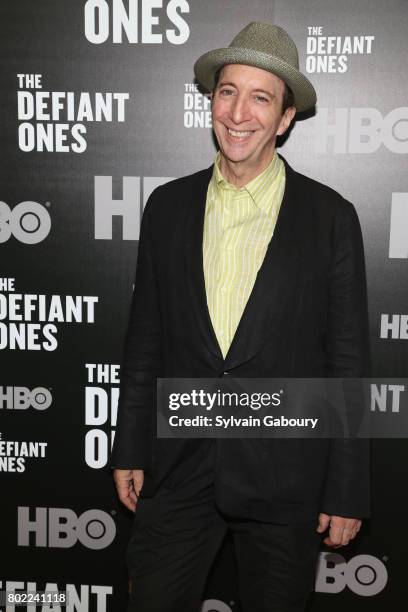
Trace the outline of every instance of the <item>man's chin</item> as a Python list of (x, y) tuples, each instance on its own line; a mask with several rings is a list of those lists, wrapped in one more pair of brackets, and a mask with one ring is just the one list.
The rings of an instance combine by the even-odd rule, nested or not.
[(251, 153), (249, 152), (237, 151), (225, 150), (225, 151), (221, 149), (221, 154), (224, 158), (227, 161), (233, 163), (242, 163), (248, 161), (249, 161)]

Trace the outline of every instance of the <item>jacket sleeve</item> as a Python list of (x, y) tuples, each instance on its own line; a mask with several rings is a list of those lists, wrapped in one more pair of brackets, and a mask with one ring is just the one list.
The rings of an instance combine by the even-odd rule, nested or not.
[[(361, 230), (357, 214), (352, 204), (343, 200), (338, 208), (333, 232), (333, 254), (329, 282), (329, 301), (326, 331), (326, 348), (328, 363), (328, 376), (334, 378), (352, 378), (357, 379), (370, 376), (370, 349), (364, 252)], [(330, 440), (330, 450), (323, 498), (322, 511), (328, 514), (354, 518), (369, 516), (369, 440), (355, 437)], [(359, 382), (355, 380), (354, 391), (352, 381), (345, 381), (345, 388), (351, 389), (354, 396), (352, 407), (357, 414), (347, 414), (355, 428), (364, 409), (362, 387), (360, 383), (360, 405), (358, 405), (358, 388)]]
[(148, 469), (151, 459), (153, 438), (156, 430), (156, 380), (160, 373), (162, 360), (161, 325), (158, 290), (153, 253), (151, 227), (151, 216), (161, 188), (157, 188), (151, 195), (146, 205), (142, 219), (138, 251), (135, 282), (121, 368), (117, 425), (110, 463), (112, 468), (133, 469)]

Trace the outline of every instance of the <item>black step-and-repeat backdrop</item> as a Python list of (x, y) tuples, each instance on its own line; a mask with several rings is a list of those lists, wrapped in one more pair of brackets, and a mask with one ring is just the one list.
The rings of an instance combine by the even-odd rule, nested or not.
[[(128, 584), (123, 556), (132, 518), (117, 502), (107, 461), (115, 430), (120, 364), (134, 276), (141, 215), (148, 196), (157, 185), (211, 165), (215, 153), (209, 103), (194, 85), (192, 64), (205, 50), (228, 45), (234, 35), (250, 20), (268, 20), (286, 28), (298, 44), (301, 68), (315, 85), (319, 97), (316, 116), (298, 121), (280, 151), (295, 169), (332, 186), (356, 205), (363, 229), (367, 258), (374, 374), (390, 379), (381, 389), (383, 411), (399, 413), (392, 379), (408, 375), (408, 165), (408, 86), (406, 76), (408, 16), (406, 0), (292, 0), (86, 0), (2, 0), (1, 15), (0, 312), (0, 436), (1, 519), (0, 590), (51, 590), (69, 593), (68, 612), (119, 612), (125, 609)], [(333, 552), (322, 549), (311, 611), (317, 612), (352, 610), (374, 612), (403, 607), (406, 598), (407, 502), (406, 484), (407, 444), (405, 440), (376, 440), (373, 445), (373, 518), (353, 545)], [(227, 541), (210, 578), (203, 611), (225, 612), (238, 611), (233, 553)], [(64, 609), (55, 604), (38, 608), (44, 611)]]

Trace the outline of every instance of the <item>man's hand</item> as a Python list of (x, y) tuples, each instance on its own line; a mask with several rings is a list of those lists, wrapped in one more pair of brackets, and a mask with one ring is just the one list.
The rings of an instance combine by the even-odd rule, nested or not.
[(358, 519), (346, 518), (333, 515), (331, 516), (324, 513), (319, 513), (319, 525), (316, 530), (320, 533), (323, 533), (330, 525), (329, 535), (324, 539), (324, 543), (328, 546), (338, 548), (338, 547), (347, 545), (356, 535), (360, 529), (362, 522)]
[(133, 512), (136, 510), (137, 500), (143, 485), (144, 479), (144, 474), (143, 470), (135, 469), (137, 470), (125, 469), (115, 469), (113, 475), (119, 499), (127, 508)]

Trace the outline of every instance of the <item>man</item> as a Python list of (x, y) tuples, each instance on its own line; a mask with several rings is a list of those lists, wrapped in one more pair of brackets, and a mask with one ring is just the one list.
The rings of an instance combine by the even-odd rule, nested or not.
[(239, 378), (284, 377), (360, 377), (368, 375), (369, 351), (363, 247), (357, 215), (352, 205), (331, 189), (295, 172), (275, 151), (276, 138), (284, 134), (297, 112), (313, 108), (316, 99), (313, 87), (299, 71), (296, 45), (285, 31), (275, 25), (255, 22), (243, 29), (227, 48), (208, 52), (195, 63), (196, 78), (212, 95), (213, 128), (220, 148), (213, 167), (161, 186), (152, 193), (143, 216), (134, 293), (122, 370), (117, 431), (111, 461), (119, 497), (128, 508), (136, 512), (127, 554), (132, 590), (129, 612), (198, 612), (208, 572), (227, 530), (231, 531), (236, 553), (240, 601), (245, 612), (302, 611), (312, 584), (321, 535), (326, 531), (325, 544), (341, 547), (354, 538), (368, 509), (368, 458), (365, 440), (292, 440), (169, 440), (156, 438), (155, 391), (157, 377), (209, 378), (228, 375)]

